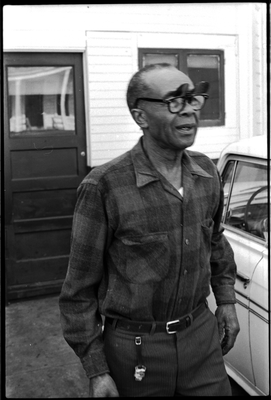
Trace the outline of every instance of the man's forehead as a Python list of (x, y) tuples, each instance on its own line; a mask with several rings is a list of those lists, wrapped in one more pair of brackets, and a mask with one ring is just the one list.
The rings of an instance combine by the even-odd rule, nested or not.
[(182, 72), (176, 69), (172, 68), (173, 69), (161, 69), (153, 70), (148, 72), (145, 77), (145, 81), (148, 85), (152, 91), (154, 93), (161, 96), (164, 96), (169, 93), (176, 91), (180, 86), (184, 84), (188, 84), (188, 90), (191, 90), (195, 87), (189, 77)]

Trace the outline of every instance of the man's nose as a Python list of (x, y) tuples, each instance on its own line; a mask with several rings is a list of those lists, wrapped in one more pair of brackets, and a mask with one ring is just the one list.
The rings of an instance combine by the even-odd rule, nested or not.
[(185, 114), (189, 114), (187, 115), (195, 114), (195, 110), (194, 109), (188, 101), (185, 101), (185, 104), (183, 108), (183, 109), (178, 113), (182, 115)]

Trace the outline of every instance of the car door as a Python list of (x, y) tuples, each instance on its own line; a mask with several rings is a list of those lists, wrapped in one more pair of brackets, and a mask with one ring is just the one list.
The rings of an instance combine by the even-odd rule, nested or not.
[(269, 281), (268, 264), (268, 250), (267, 245), (262, 254), (262, 258), (253, 271), (252, 279), (250, 284), (249, 315), (249, 325), (252, 365), (255, 381), (255, 385), (264, 395), (268, 395), (270, 391), (269, 386), (270, 373), (269, 354), (270, 354), (269, 347), (269, 305), (268, 301), (269, 297), (268, 285)]
[[(222, 172), (222, 178), (224, 186), (225, 202), (223, 221), (226, 235), (233, 249), (237, 268), (237, 277), (235, 288), (237, 302), (236, 308), (241, 330), (236, 341), (235, 347), (225, 356), (225, 360), (228, 365), (251, 385), (256, 385), (256, 361), (255, 356), (261, 343), (251, 342), (251, 331), (255, 332), (256, 315), (253, 309), (260, 306), (255, 281), (257, 275), (257, 285), (264, 285), (263, 281), (264, 275), (257, 272), (257, 267), (262, 259), (266, 243), (264, 232), (264, 223), (267, 217), (267, 169), (263, 160), (254, 160), (250, 158), (232, 157), (228, 159)], [(253, 319), (253, 329), (250, 328)], [(253, 356), (255, 361), (253, 365)]]

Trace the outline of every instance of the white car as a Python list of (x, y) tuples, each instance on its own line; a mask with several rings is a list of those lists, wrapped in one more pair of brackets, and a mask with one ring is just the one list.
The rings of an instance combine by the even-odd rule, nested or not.
[[(236, 308), (240, 326), (240, 331), (233, 349), (224, 358), (227, 372), (249, 395), (270, 395), (269, 388), (270, 373), (269, 368), (269, 316), (270, 309), (269, 305), (268, 240), (270, 210), (268, 200), (269, 186), (267, 168), (267, 136), (257, 136), (250, 139), (243, 140), (229, 145), (222, 152), (217, 164), (222, 178), (224, 189), (224, 210), (222, 220), (225, 235), (228, 239), (233, 249), (237, 268), (237, 277), (235, 287), (237, 301)], [(208, 299), (210, 309), (215, 313), (216, 306), (213, 294)]]

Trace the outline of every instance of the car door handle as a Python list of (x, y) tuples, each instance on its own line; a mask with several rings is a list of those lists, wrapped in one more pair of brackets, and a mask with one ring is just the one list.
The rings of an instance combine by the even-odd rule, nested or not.
[(245, 275), (239, 272), (237, 272), (237, 279), (238, 279), (243, 282), (244, 282), (243, 286), (245, 287), (243, 288), (247, 288), (247, 287), (250, 282), (250, 278), (249, 278)]

